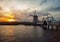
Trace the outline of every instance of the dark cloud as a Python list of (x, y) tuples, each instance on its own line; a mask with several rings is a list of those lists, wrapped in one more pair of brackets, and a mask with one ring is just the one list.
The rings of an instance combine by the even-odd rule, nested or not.
[(47, 2), (48, 0), (42, 0), (40, 4), (48, 3)]
[(56, 7), (54, 8), (47, 9), (50, 11), (60, 11), (60, 7)]

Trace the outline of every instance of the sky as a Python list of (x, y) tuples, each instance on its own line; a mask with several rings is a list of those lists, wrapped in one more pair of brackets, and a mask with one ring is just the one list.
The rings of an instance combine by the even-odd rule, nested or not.
[[(15, 10), (19, 11), (18, 13), (17, 16), (19, 16), (20, 17), (20, 16), (23, 16), (23, 14), (21, 14), (21, 13), (25, 13), (25, 18), (28, 18), (26, 17), (28, 13), (30, 12), (30, 14), (33, 13), (34, 10), (37, 10), (37, 14), (38, 16), (41, 16), (41, 14), (45, 13), (46, 14), (46, 13), (49, 13), (52, 14), (56, 20), (60, 20), (59, 18), (60, 18), (60, 0), (0, 0), (0, 7), (3, 7), (4, 9), (6, 9), (7, 12), (9, 9), (12, 9), (13, 10), (13, 12), (16, 12)], [(22, 19), (23, 17), (21, 17)], [(19, 15), (21, 15), (19, 16)], [(19, 10), (20, 10), (20, 11)], [(20, 14), (19, 14), (20, 13)], [(16, 15), (16, 14), (15, 14)]]

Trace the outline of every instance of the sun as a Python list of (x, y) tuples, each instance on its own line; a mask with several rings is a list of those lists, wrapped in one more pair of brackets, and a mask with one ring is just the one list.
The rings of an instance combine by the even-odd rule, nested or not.
[(16, 20), (14, 19), (8, 19), (9, 22), (16, 22)]

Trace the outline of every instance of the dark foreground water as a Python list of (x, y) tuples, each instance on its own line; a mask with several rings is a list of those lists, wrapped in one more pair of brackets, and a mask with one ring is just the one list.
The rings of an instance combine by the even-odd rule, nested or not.
[(19, 25), (21, 26), (0, 26), (0, 42), (60, 42), (60, 31), (55, 31), (45, 30), (40, 27), (36, 26), (25, 26)]

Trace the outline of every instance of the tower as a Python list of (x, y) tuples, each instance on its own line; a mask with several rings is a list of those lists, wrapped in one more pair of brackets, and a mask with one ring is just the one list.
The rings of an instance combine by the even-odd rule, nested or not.
[(29, 15), (32, 16), (33, 16), (33, 23), (36, 24), (37, 24), (38, 20), (38, 16), (36, 14), (36, 9), (34, 12), (34, 15)]
[(33, 19), (33, 21), (36, 25), (38, 21), (38, 16), (34, 14)]

